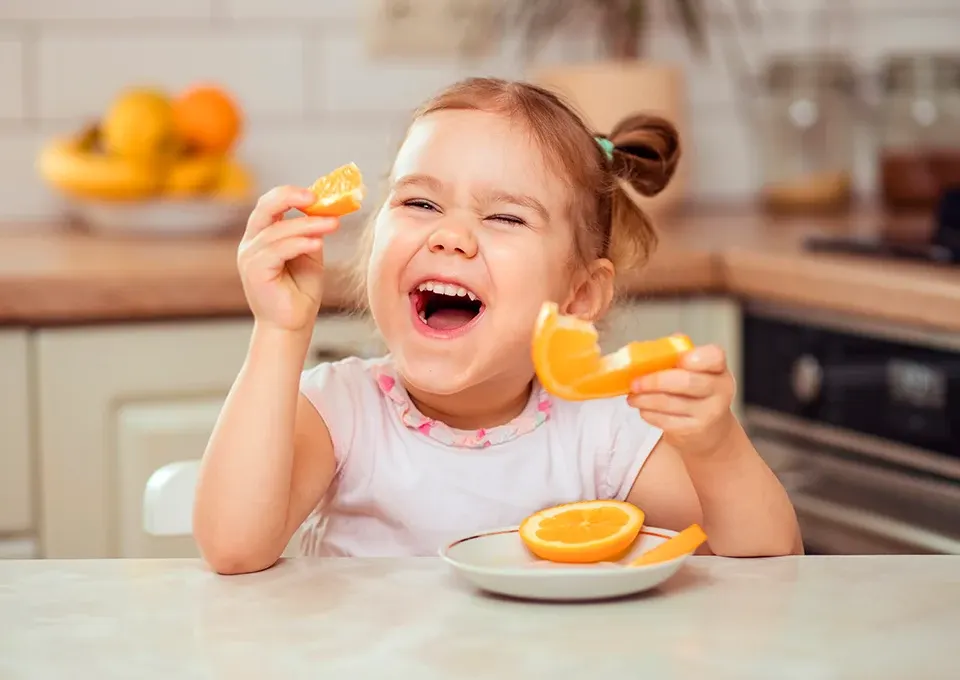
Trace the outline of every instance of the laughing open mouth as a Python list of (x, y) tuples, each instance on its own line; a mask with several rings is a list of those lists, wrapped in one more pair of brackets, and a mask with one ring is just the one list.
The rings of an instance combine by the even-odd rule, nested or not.
[(462, 327), (474, 320), (484, 310), (484, 304), (473, 292), (459, 285), (436, 281), (427, 281), (422, 283), (411, 293), (419, 318), (430, 328), (440, 331), (451, 331)]

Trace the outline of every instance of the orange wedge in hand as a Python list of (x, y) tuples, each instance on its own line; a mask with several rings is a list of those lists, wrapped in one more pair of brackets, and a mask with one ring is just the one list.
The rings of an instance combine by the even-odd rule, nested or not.
[(564, 504), (539, 511), (524, 520), (519, 527), (520, 538), (532, 553), (541, 559), (564, 563), (592, 563), (615, 559), (628, 549), (641, 530), (645, 516), (642, 510), (629, 503), (613, 500), (596, 500)]
[(707, 536), (699, 525), (694, 524), (652, 549), (642, 554), (637, 558), (630, 562), (629, 566), (643, 566), (671, 560), (694, 552), (701, 544), (707, 540)]
[(340, 217), (359, 210), (365, 195), (365, 188), (360, 170), (353, 162), (340, 167), (317, 179), (310, 188), (317, 196), (317, 201), (307, 208), (301, 208), (301, 212), (309, 216), (332, 217)]
[(560, 314), (556, 303), (544, 302), (536, 323), (532, 345), (532, 356), (535, 370), (543, 388), (555, 396), (571, 401), (577, 401), (627, 395), (634, 379), (643, 375), (676, 367), (681, 355), (694, 347), (688, 336), (679, 334), (649, 341), (634, 341), (607, 355), (602, 355), (598, 343), (598, 334), (593, 324), (573, 316)]

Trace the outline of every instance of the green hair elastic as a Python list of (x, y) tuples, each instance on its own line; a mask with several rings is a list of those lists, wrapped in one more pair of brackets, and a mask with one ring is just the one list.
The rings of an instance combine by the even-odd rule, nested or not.
[(604, 152), (609, 162), (613, 160), (613, 153), (615, 146), (613, 142), (606, 138), (601, 136), (596, 136), (595, 139), (600, 147)]

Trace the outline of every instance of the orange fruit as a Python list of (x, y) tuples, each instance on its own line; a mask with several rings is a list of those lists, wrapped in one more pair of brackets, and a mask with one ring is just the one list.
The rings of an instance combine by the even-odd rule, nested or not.
[(317, 196), (317, 202), (306, 208), (301, 208), (302, 213), (312, 216), (338, 217), (360, 210), (365, 193), (362, 176), (358, 167), (353, 163), (348, 163), (317, 179), (310, 188)]
[(107, 153), (121, 158), (152, 165), (166, 160), (175, 149), (176, 128), (172, 103), (162, 91), (149, 88), (130, 88), (119, 93), (105, 114), (100, 127), (100, 141)]
[(645, 515), (642, 510), (629, 503), (613, 500), (595, 500), (563, 504), (542, 510), (526, 518), (521, 524), (519, 530), (520, 538), (532, 553), (541, 559), (565, 563), (593, 563), (617, 558), (631, 546), (642, 528)]
[(644, 553), (631, 562), (629, 566), (643, 566), (671, 560), (694, 552), (708, 537), (699, 525), (693, 524), (682, 531), (656, 547)]
[(215, 85), (205, 84), (197, 84), (188, 88), (173, 100), (174, 121), (178, 134), (187, 147), (193, 150), (215, 154), (226, 154), (239, 138), (243, 124), (243, 118), (240, 107), (225, 90)]
[(695, 346), (688, 336), (677, 334), (654, 340), (632, 342), (609, 354), (602, 355), (598, 342), (598, 334), (593, 324), (573, 316), (560, 314), (556, 303), (547, 301), (543, 304), (535, 326), (532, 344), (532, 357), (536, 373), (545, 390), (557, 397), (573, 401), (628, 395), (633, 380), (642, 375), (676, 367), (681, 355)]

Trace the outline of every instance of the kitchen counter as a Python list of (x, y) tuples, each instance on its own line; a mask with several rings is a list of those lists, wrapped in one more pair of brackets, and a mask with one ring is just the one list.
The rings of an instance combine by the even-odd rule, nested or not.
[(960, 626), (960, 556), (811, 557), (755, 560), (694, 557), (658, 591), (622, 601), (570, 605), (527, 603), (482, 595), (457, 581), (439, 559), (294, 559), (259, 574), (218, 578), (193, 560), (0, 561), (0, 676), (7, 680), (68, 677), (162, 679), (215, 678), (409, 678), (447, 680), (474, 678), (656, 678), (730, 680), (801, 678), (805, 680), (854, 678), (935, 680), (960, 677), (955, 635)]
[[(945, 267), (805, 252), (802, 239), (815, 233), (874, 234), (882, 218), (865, 210), (844, 218), (813, 218), (773, 219), (744, 210), (696, 214), (666, 220), (660, 225), (661, 245), (646, 268), (625, 278), (625, 292), (638, 296), (726, 294), (746, 299), (805, 306), (948, 331), (960, 331), (960, 267)], [(0, 230), (0, 324), (40, 325), (167, 318), (235, 316), (248, 314), (236, 269), (237, 235), (213, 239), (149, 239), (92, 237), (76, 231), (7, 229)], [(348, 260), (354, 249), (356, 225), (331, 239), (328, 249), (328, 276), (323, 306), (330, 308), (351, 307), (355, 299), (350, 290)]]

